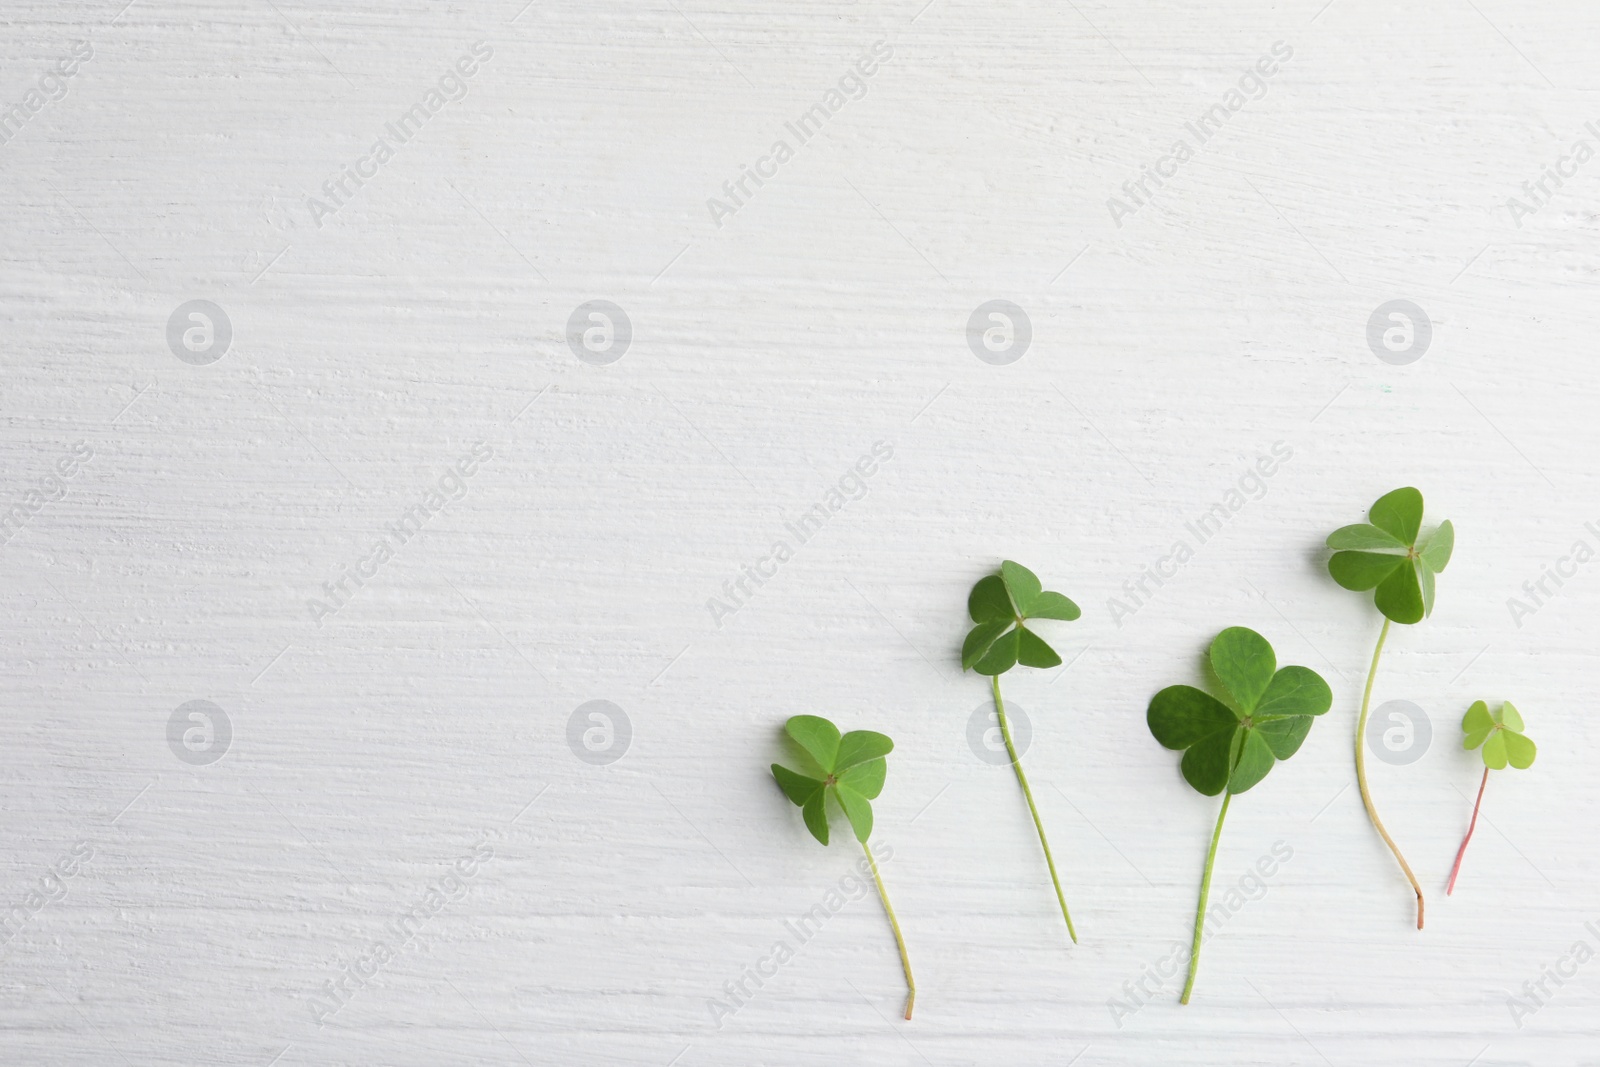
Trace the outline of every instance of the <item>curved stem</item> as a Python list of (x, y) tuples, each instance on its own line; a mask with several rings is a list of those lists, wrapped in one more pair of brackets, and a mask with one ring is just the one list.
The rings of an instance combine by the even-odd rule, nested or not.
[(1072, 941), (1078, 942), (1059, 881), (1048, 841), (1027, 780), (1012, 740), (1001, 694), (998, 675), (993, 675), (992, 679), (994, 699), (998, 720), (1011, 763), (1028, 804), (1037, 833), (1043, 849), (1057, 898)]
[(1456, 856), (1447, 886), (1447, 895), (1452, 894), (1461, 867), (1465, 852), (1474, 832), (1478, 815), (1489, 775), (1489, 768), (1485, 767), (1469, 827)]
[(912, 1014), (916, 990), (905, 942), (899, 925), (874, 858), (866, 842), (862, 840), (861, 845), (867, 858), (879, 892), (880, 898), (890, 922), (896, 939), (908, 987), (908, 994), (905, 1004), (904, 1018), (908, 1021), (912, 1018)]
[(1204, 925), (1215, 858), (1225, 818), (1231, 798), (1232, 793), (1224, 793), (1224, 801), (1216, 825), (1206, 860), (1199, 898), (1187, 981), (1179, 1002), (1188, 1005), (1197, 974)]
[(1367, 679), (1355, 736), (1355, 752), (1359, 789), (1369, 818), (1396, 859), (1415, 892), (1417, 903), (1417, 929), (1424, 927), (1424, 897), (1419, 883), (1397, 845), (1387, 831), (1379, 817), (1371, 797), (1366, 775), (1365, 764), (1366, 745), (1365, 736), (1369, 713), (1371, 695), (1380, 658), (1391, 622), (1386, 618), (1378, 639)]

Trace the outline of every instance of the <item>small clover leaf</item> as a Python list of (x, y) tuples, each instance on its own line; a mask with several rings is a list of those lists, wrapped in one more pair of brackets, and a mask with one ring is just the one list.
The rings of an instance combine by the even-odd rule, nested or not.
[(988, 575), (977, 582), (969, 595), (968, 610), (974, 625), (962, 645), (962, 667), (989, 676), (1003, 674), (1019, 663), (1028, 667), (1047, 668), (1059, 665), (1063, 661), (1051, 646), (1025, 625), (1031, 619), (1074, 621), (1082, 615), (1079, 606), (1061, 593), (1043, 590), (1040, 579), (1030, 570), (1010, 560), (1002, 562), (1000, 573)]
[(1509, 765), (1518, 769), (1525, 769), (1531, 766), (1537, 755), (1536, 744), (1524, 734), (1525, 724), (1520, 714), (1511, 702), (1505, 702), (1493, 713), (1489, 712), (1487, 703), (1480, 700), (1472, 705), (1463, 718), (1464, 748), (1468, 750), (1481, 748), (1482, 761), (1487, 769), (1503, 769)]
[(1491, 770), (1501, 770), (1509, 765), (1522, 770), (1530, 767), (1536, 759), (1537, 749), (1533, 741), (1524, 734), (1525, 722), (1515, 706), (1508, 701), (1491, 713), (1486, 701), (1478, 700), (1470, 706), (1462, 719), (1463, 747), (1467, 750), (1480, 749), (1484, 770), (1469, 826), (1457, 854), (1447, 886), (1447, 895), (1453, 892), (1468, 845), (1473, 835)]
[(770, 770), (788, 800), (802, 808), (803, 822), (815, 838), (825, 846), (830, 842), (827, 798), (830, 793), (846, 817), (865, 855), (866, 869), (871, 871), (896, 940), (908, 987), (904, 1018), (911, 1020), (915, 996), (915, 986), (905, 942), (868, 841), (875, 823), (871, 801), (881, 794), (886, 778), (886, 756), (895, 748), (891, 739), (879, 732), (859, 730), (841, 734), (833, 722), (815, 715), (796, 715), (787, 720), (785, 731), (806, 757), (814, 773), (801, 773), (775, 763)]
[(1454, 547), (1454, 525), (1447, 520), (1425, 537), (1420, 537), (1423, 514), (1423, 496), (1417, 489), (1408, 487), (1392, 491), (1377, 500), (1369, 510), (1370, 523), (1344, 526), (1327, 537), (1327, 546), (1336, 550), (1328, 562), (1329, 573), (1340, 586), (1355, 591), (1375, 590), (1374, 603), (1387, 619), (1404, 624), (1414, 624), (1431, 614), (1435, 599), (1435, 577), (1446, 568)]
[(858, 840), (864, 844), (872, 832), (873, 816), (870, 801), (880, 795), (886, 775), (886, 755), (893, 750), (893, 741), (883, 734), (864, 730), (841, 734), (830, 720), (810, 715), (792, 716), (785, 725), (787, 734), (814, 763), (813, 774), (797, 772), (776, 763), (770, 766), (775, 779), (790, 801), (801, 808), (806, 826), (822, 845), (830, 843), (826, 796), (831, 793), (851, 824)]
[(1332, 692), (1318, 673), (1300, 665), (1277, 668), (1275, 653), (1265, 638), (1246, 627), (1231, 627), (1218, 634), (1209, 648), (1209, 666), (1231, 701), (1231, 705), (1189, 684), (1169, 686), (1156, 694), (1149, 704), (1146, 721), (1153, 736), (1163, 747), (1184, 752), (1179, 766), (1185, 779), (1195, 790), (1210, 797), (1226, 792), (1218, 816), (1202, 878), (1189, 971), (1180, 1002), (1188, 1004), (1195, 983), (1212, 874), (1223, 825), (1232, 797), (1247, 791), (1263, 780), (1279, 760), (1287, 760), (1299, 750), (1315, 718), (1331, 708)]
[(1166, 748), (1185, 751), (1180, 767), (1189, 784), (1204, 795), (1215, 796), (1226, 788), (1230, 794), (1243, 793), (1263, 779), (1277, 761), (1294, 756), (1309, 731), (1313, 717), (1327, 712), (1333, 697), (1324, 679), (1309, 668), (1294, 666), (1277, 669), (1275, 655), (1267, 640), (1249, 628), (1233, 627), (1220, 632), (1210, 647), (1210, 666), (1234, 702), (1230, 706), (1194, 686), (1177, 685), (1161, 690), (1150, 703), (1146, 720), (1154, 738)]

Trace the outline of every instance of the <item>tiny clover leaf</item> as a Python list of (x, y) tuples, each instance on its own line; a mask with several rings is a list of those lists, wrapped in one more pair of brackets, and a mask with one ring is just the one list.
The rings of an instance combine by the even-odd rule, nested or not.
[(862, 730), (841, 734), (835, 725), (826, 719), (808, 714), (790, 717), (785, 730), (810, 760), (804, 774), (775, 763), (771, 767), (774, 778), (790, 801), (801, 808), (806, 828), (824, 845), (829, 844), (829, 823), (826, 799), (830, 793), (845, 814), (859, 842), (866, 843), (873, 828), (873, 814), (870, 802), (881, 794), (886, 775), (886, 756), (894, 747), (891, 739), (880, 733)]
[(1481, 749), (1480, 756), (1485, 767), (1467, 831), (1459, 848), (1447, 885), (1447, 895), (1452, 893), (1461, 869), (1465, 853), (1473, 835), (1491, 770), (1503, 769), (1508, 765), (1524, 770), (1535, 762), (1537, 751), (1534, 742), (1524, 735), (1525, 724), (1518, 710), (1508, 701), (1492, 713), (1485, 701), (1479, 700), (1470, 705), (1462, 720), (1463, 746), (1466, 750)]
[(1195, 687), (1177, 684), (1159, 691), (1148, 706), (1147, 721), (1153, 737), (1165, 747), (1185, 752), (1180, 764), (1184, 778), (1200, 793), (1213, 797), (1226, 789), (1231, 796), (1249, 790), (1269, 773), (1276, 761), (1293, 757), (1305, 739), (1315, 717), (1326, 712), (1333, 702), (1330, 688), (1317, 672), (1298, 666), (1277, 667), (1272, 646), (1259, 634), (1243, 626), (1224, 629), (1210, 645), (1210, 666), (1232, 702), (1226, 703)]
[(1404, 624), (1414, 624), (1431, 614), (1435, 599), (1435, 577), (1448, 565), (1454, 546), (1454, 528), (1448, 519), (1425, 537), (1420, 536), (1423, 517), (1423, 496), (1418, 490), (1407, 486), (1380, 497), (1369, 510), (1370, 522), (1345, 526), (1330, 534), (1325, 544), (1336, 551), (1328, 561), (1329, 573), (1340, 586), (1355, 591), (1375, 590), (1375, 605), (1387, 619)]
[(1052, 647), (1024, 624), (1031, 619), (1073, 621), (1081, 617), (1081, 609), (1062, 593), (1043, 590), (1041, 582), (1032, 571), (1008, 559), (1002, 563), (999, 573), (984, 577), (975, 584), (969, 596), (968, 611), (975, 625), (963, 642), (962, 667), (991, 677), (1003, 674), (1017, 664), (1039, 668), (1058, 666), (1063, 661)]
[(1472, 704), (1462, 720), (1464, 735), (1463, 747), (1468, 750), (1481, 748), (1482, 761), (1487, 769), (1503, 769), (1509, 765), (1518, 769), (1526, 769), (1532, 765), (1537, 755), (1536, 744), (1524, 734), (1525, 724), (1520, 714), (1510, 702), (1503, 703), (1500, 708), (1491, 713), (1486, 702), (1481, 700)]

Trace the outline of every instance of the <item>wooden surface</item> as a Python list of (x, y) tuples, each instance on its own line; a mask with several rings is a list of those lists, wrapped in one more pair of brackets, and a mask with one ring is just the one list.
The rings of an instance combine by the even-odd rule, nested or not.
[[(1508, 604), (1582, 541), (1600, 550), (1594, 351), (1600, 164), (1570, 151), (1600, 147), (1595, 8), (1574, 2), (1174, 4), (904, 2), (406, 3), (12, 0), (0, 18), (0, 103), (25, 105), (0, 154), (0, 468), (10, 525), (0, 530), (0, 804), (4, 817), (0, 1063), (51, 1065), (593, 1064), (1568, 1065), (1600, 1063), (1594, 692), (1600, 561), (1582, 563), (1529, 614)], [(1232, 806), (1213, 892), (1240, 891), (1206, 947), (1193, 1004), (1150, 977), (1188, 937), (1215, 802), (1192, 793), (1143, 723), (1152, 692), (1198, 676), (1203, 647), (1226, 625), (1249, 625), (1333, 684), (1336, 704), (1297, 756)], [(1433, 618), (1391, 635), (1374, 701), (1412, 700), (1432, 722), (1432, 746), (1409, 766), (1372, 761), (1374, 793), (1430, 895), (1426, 931), (1353, 786), (1353, 726), (1379, 617), (1325, 574), (1322, 537), (1405, 483), (1459, 531)], [(1082, 942), (1068, 944), (1019, 789), (967, 739), (988, 688), (958, 666), (966, 590), (1002, 558), (1017, 558), (1085, 607), (1081, 622), (1044, 625), (1070, 666), (1008, 675), (1005, 692), (1032, 724), (1026, 757)], [(843, 832), (821, 849), (768, 776), (783, 719), (802, 711), (896, 738), (876, 833), (920, 988), (910, 1024), (891, 934)], [(1496, 772), (1455, 896), (1442, 891), (1480, 777), (1457, 724), (1473, 699), (1515, 700), (1542, 752), (1532, 770)], [(1432, 324), (1427, 351), (1404, 366), (1377, 358), (1367, 321), (1390, 300), (1412, 300)], [(1022, 358), (997, 366), (969, 348), (968, 317), (992, 299), (1017, 305), (1032, 331)], [(624, 309), (632, 334), (619, 359), (568, 344), (568, 317), (595, 299)], [(168, 343), (168, 318), (195, 299), (220, 306), (232, 329), (220, 358)], [(796, 950), (734, 1013), (726, 989), (788, 937)], [(785, 926), (835, 891), (845, 903), (802, 945)], [(1191, 555), (1136, 601), (1124, 590), (1184, 541)], [(1203, 543), (1188, 526), (1239, 487), (1238, 506)], [(1143, 206), (1121, 188), (1158, 164), (1170, 174)], [(1559, 164), (1570, 173), (1534, 205), (1523, 188)], [(1203, 144), (1189, 126), (1218, 105)]]

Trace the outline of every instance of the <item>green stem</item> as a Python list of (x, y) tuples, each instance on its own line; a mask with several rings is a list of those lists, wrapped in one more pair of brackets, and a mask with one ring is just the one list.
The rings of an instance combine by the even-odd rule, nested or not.
[(1381, 655), (1391, 622), (1386, 618), (1376, 645), (1364, 692), (1355, 738), (1356, 765), (1360, 792), (1369, 818), (1396, 859), (1415, 892), (1417, 905), (1417, 927), (1420, 931), (1424, 926), (1424, 897), (1419, 883), (1397, 845), (1382, 823), (1371, 797), (1366, 774), (1366, 745), (1365, 736), (1373, 687)]
[(1048, 841), (1030, 788), (1012, 740), (1001, 694), (998, 674), (992, 677), (994, 699), (998, 720), (1011, 763), (1028, 804), (1047, 862), (1057, 898), (1072, 941), (1078, 942), (1059, 881)]
[(861, 845), (867, 858), (879, 892), (880, 898), (890, 922), (896, 939), (908, 987), (908, 994), (905, 1004), (904, 1018), (908, 1021), (912, 1018), (912, 1014), (916, 990), (905, 942), (899, 925), (874, 858), (866, 842), (862, 840)]
[(1180, 1000), (1181, 1004), (1188, 1004), (1196, 978), (1201, 950), (1203, 930), (1215, 858), (1225, 817), (1231, 800), (1231, 793), (1225, 793), (1223, 805), (1219, 814), (1205, 864), (1195, 923), (1187, 981)]

